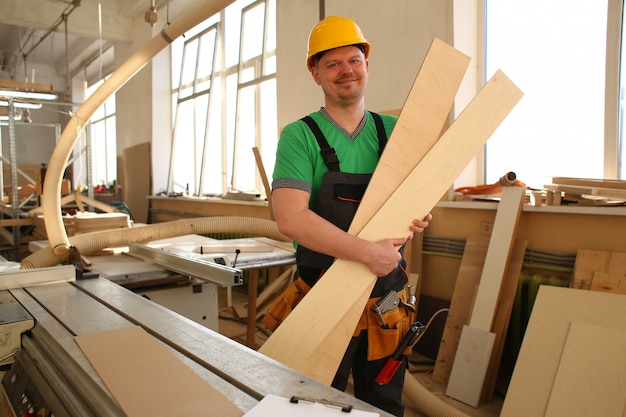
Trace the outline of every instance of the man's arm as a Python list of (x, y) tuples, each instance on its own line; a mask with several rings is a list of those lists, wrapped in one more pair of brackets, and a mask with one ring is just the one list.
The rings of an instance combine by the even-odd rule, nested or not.
[(310, 196), (308, 192), (292, 188), (277, 188), (272, 191), (273, 206), (275, 219), (281, 232), (295, 241), (312, 250), (342, 259), (360, 262), (366, 264), (372, 272), (379, 276), (385, 276), (397, 267), (400, 257), (397, 249), (411, 237), (411, 232), (419, 232), (428, 225), (426, 221), (415, 221), (408, 229), (408, 237), (394, 238), (385, 239), (377, 242), (370, 242), (348, 234), (309, 209), (308, 204)]

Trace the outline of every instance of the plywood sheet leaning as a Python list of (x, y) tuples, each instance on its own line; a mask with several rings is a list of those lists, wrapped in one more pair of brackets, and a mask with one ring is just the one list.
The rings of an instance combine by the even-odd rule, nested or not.
[[(403, 236), (412, 219), (424, 217), (433, 207), (521, 98), (523, 94), (502, 71), (497, 71), (446, 132), (423, 158), (357, 236), (372, 241), (391, 236)], [(351, 309), (358, 307), (362, 310), (366, 306), (362, 296), (365, 288), (372, 286), (376, 278), (364, 264), (338, 259), (262, 347), (261, 352), (324, 382), (332, 380), (356, 323), (355, 315), (348, 314), (353, 322), (347, 324), (344, 319)], [(333, 333), (334, 328), (342, 331)]]
[[(452, 368), (463, 326), (468, 323), (477, 288), (479, 284), (489, 244), (489, 236), (469, 236), (466, 242), (448, 314), (433, 372), (432, 379), (443, 384), (447, 384)], [(482, 398), (486, 401), (492, 401), (499, 364), (503, 350), (505, 337), (508, 329), (513, 302), (522, 265), (527, 242), (518, 238), (514, 243), (502, 286), (502, 291), (494, 323), (491, 330), (495, 335), (493, 353), (489, 362)]]
[(495, 339), (495, 333), (491, 332), (505, 274), (512, 250), (514, 238), (522, 206), (525, 189), (521, 187), (504, 187), (494, 223), (494, 227), (486, 257), (485, 262), (468, 325), (463, 327), (448, 384), (446, 394), (470, 405), (477, 407), (480, 402)]
[(626, 358), (623, 354), (626, 343), (626, 331), (622, 328), (592, 325), (582, 320), (571, 321), (548, 404), (545, 417), (559, 417), (563, 416), (574, 417), (600, 416), (605, 417), (623, 417), (626, 404)]
[(501, 287), (500, 295), (494, 320), (491, 330), (495, 335), (494, 345), (492, 354), (490, 358), (482, 394), (481, 400), (491, 402), (493, 398), (506, 338), (522, 268), (527, 245), (527, 240), (516, 239), (513, 245), (504, 278)]
[(595, 250), (579, 249), (577, 253), (574, 269), (569, 287), (580, 289), (590, 289), (594, 272), (601, 272), (619, 275), (626, 275), (626, 253)]
[[(552, 400), (551, 395), (564, 387), (556, 387), (561, 377), (576, 370), (570, 368), (567, 350), (581, 347), (587, 349), (572, 338), (573, 346), (565, 347), (570, 335), (571, 323), (583, 324), (599, 330), (604, 345), (610, 345), (611, 334), (626, 328), (626, 299), (623, 295), (543, 285), (539, 290), (505, 398), (501, 412), (501, 417), (544, 417)], [(619, 408), (623, 413), (625, 388), (623, 380), (610, 378), (608, 374), (599, 373), (592, 375), (593, 383), (588, 374), (581, 378), (568, 379), (568, 383), (588, 392), (581, 401), (586, 403), (587, 410), (593, 410), (585, 415), (606, 415), (598, 410), (605, 410), (609, 404)], [(620, 349), (614, 349), (610, 346), (601, 347), (605, 350), (599, 354), (597, 350), (592, 356), (585, 355), (576, 357), (580, 362), (595, 361), (609, 361), (617, 368), (624, 365), (623, 342), (619, 342)], [(593, 393), (601, 393), (605, 391), (616, 395), (607, 400), (604, 394), (597, 396)], [(587, 343), (593, 343), (594, 334), (586, 334)], [(579, 399), (567, 397), (569, 401), (579, 401)], [(625, 375), (621, 370), (621, 379)], [(601, 349), (599, 345), (593, 349)], [(595, 357), (605, 355), (605, 358)], [(617, 395), (616, 389), (621, 391)]]
[(138, 326), (78, 336), (75, 340), (125, 413), (129, 417), (162, 416), (189, 416), (212, 415), (227, 417), (239, 417), (244, 414), (235, 405), (166, 349), (162, 344)]
[(467, 238), (456, 281), (440, 345), (432, 375), (432, 379), (436, 382), (447, 384), (453, 364), (459, 340), (463, 326), (468, 323), (475, 294), (479, 284), (489, 243), (489, 236), (471, 236)]

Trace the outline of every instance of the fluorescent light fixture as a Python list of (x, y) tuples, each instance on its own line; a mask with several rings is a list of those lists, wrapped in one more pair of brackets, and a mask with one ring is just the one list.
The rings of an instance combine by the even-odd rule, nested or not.
[(45, 93), (28, 91), (6, 90), (0, 90), (0, 97), (8, 97), (29, 99), (52, 100), (59, 98), (56, 94), (50, 93)]
[[(43, 108), (41, 103), (34, 103), (24, 102), (14, 101), (13, 104), (15, 108), (39, 109)], [(0, 107), (8, 107), (8, 101), (2, 100), (0, 100)]]

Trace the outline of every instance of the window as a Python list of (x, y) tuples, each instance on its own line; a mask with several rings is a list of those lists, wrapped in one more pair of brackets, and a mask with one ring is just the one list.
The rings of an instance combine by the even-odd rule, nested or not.
[(263, 160), (272, 166), (277, 140), (276, 92), (276, 58), (275, 5), (273, 0), (238, 0), (219, 14), (212, 17), (172, 44), (172, 79), (173, 127), (168, 184), (168, 193), (188, 193), (196, 196), (221, 195), (231, 190), (253, 192), (262, 189), (252, 147), (259, 148)]
[[(90, 144), (84, 148), (88, 157), (91, 161), (91, 179), (88, 178), (90, 188), (94, 189), (99, 186), (105, 186), (111, 189), (117, 178), (117, 160), (116, 139), (115, 94), (112, 94), (94, 113), (90, 120), (89, 131), (85, 138)], [(104, 79), (90, 86), (87, 90), (87, 98), (92, 94), (103, 84)]]
[(532, 187), (542, 188), (554, 176), (604, 178), (607, 164), (619, 165), (614, 159), (624, 159), (624, 154), (605, 154), (605, 81), (607, 50), (607, 13), (609, 0), (590, 1), (582, 0), (531, 0), (523, 2), (485, 0), (485, 75), (487, 80), (498, 69), (502, 69), (526, 94), (488, 142), (485, 153), (485, 183), (492, 183), (508, 171), (514, 171), (519, 179)]

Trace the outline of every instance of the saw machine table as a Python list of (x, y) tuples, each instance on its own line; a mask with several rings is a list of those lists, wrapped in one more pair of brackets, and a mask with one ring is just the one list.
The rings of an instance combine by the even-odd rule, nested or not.
[[(34, 327), (21, 335), (21, 349), (2, 381), (5, 411), (9, 402), (18, 416), (27, 410), (17, 408), (24, 400), (23, 394), (28, 391), (28, 401), (36, 400), (54, 410), (55, 417), (72, 416), (123, 416), (123, 413), (75, 341), (73, 336), (124, 328), (137, 325), (163, 344), (177, 357), (244, 412), (249, 412), (265, 395), (273, 394), (285, 397), (298, 396), (352, 404), (356, 409), (377, 412), (382, 416), (389, 415), (367, 404), (311, 378), (142, 297), (104, 278), (92, 278), (69, 283), (51, 284), (1, 291), (1, 295), (14, 297), (34, 320)], [(41, 409), (33, 404), (34, 413)]]

